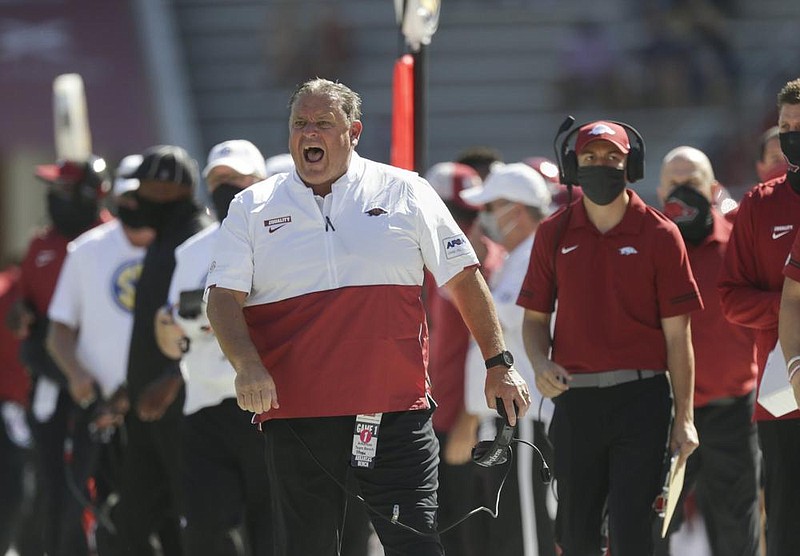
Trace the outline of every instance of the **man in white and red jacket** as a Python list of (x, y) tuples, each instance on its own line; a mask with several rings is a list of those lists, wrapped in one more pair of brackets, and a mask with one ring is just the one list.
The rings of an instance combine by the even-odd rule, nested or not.
[(345, 85), (318, 78), (300, 85), (290, 100), (289, 145), (296, 171), (271, 177), (235, 197), (219, 233), (208, 275), (208, 317), (222, 348), (237, 373), (235, 383), (239, 407), (256, 413), (265, 430), (268, 474), (273, 497), (276, 554), (335, 554), (349, 497), (344, 491), (350, 467), (387, 554), (437, 556), (443, 554), (437, 531), (438, 446), (431, 422), (433, 408), (427, 381), (427, 330), (421, 298), (424, 267), (446, 287), (487, 358), (486, 396), (488, 404), (503, 403), (513, 426), (516, 422), (515, 402), (522, 417), (530, 404), (530, 394), (506, 349), (488, 289), (478, 270), (478, 260), (467, 239), (430, 185), (416, 174), (363, 159), (354, 152), (362, 130), (359, 96)]

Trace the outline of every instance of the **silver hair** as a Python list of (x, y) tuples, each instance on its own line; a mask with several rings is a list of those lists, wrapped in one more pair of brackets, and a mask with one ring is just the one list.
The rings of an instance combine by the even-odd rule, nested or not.
[(288, 106), (291, 111), (299, 98), (308, 94), (326, 97), (337, 102), (344, 113), (349, 124), (361, 118), (361, 98), (357, 93), (345, 85), (340, 83), (321, 78), (315, 78), (301, 84), (295, 89), (290, 98)]

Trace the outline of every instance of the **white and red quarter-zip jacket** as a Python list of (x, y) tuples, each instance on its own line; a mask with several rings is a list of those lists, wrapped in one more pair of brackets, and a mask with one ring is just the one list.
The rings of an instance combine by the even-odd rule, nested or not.
[(353, 153), (347, 173), (333, 184), (332, 193), (320, 199), (294, 173), (280, 174), (249, 188), (236, 197), (218, 234), (206, 286), (246, 292), (245, 316), (252, 339), (276, 384), (280, 408), (256, 417), (258, 421), (274, 418), (315, 417), (412, 410), (427, 407), (427, 327), (421, 298), (424, 266), (441, 286), (465, 268), (479, 264), (472, 247), (432, 187), (416, 174), (361, 158)]

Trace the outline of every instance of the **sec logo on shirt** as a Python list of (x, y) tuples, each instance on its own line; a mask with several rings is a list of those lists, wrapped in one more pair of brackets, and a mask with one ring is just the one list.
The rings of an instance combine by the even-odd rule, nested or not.
[(143, 263), (141, 259), (123, 262), (112, 275), (111, 286), (111, 295), (116, 305), (126, 312), (132, 313), (135, 301), (135, 291), (142, 269)]

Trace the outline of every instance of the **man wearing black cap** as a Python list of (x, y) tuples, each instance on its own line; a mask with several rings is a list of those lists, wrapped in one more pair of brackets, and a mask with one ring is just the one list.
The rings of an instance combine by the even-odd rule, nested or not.
[(49, 554), (78, 554), (87, 550), (78, 520), (68, 524), (60, 522), (61, 506), (67, 493), (63, 456), (68, 417), (75, 407), (66, 388), (64, 376), (47, 353), (45, 342), (48, 325), (47, 312), (67, 250), (67, 244), (79, 235), (108, 217), (108, 213), (100, 210), (100, 201), (111, 185), (103, 158), (92, 157), (86, 161), (63, 161), (36, 167), (36, 176), (47, 185), (47, 209), (52, 225), (40, 231), (31, 241), (21, 266), (20, 299), (9, 313), (7, 321), (10, 328), (21, 340), (20, 357), (35, 379), (33, 407), (33, 432), (36, 446), (37, 480), (43, 506), (38, 513), (44, 551)]
[(136, 197), (145, 224), (156, 230), (156, 237), (147, 250), (137, 288), (127, 377), (128, 391), (132, 408), (126, 419), (128, 442), (120, 488), (120, 502), (112, 516), (119, 531), (120, 553), (140, 556), (154, 553), (148, 538), (153, 532), (159, 531), (164, 556), (182, 554), (179, 529), (180, 477), (179, 428), (182, 416), (183, 392), (178, 362), (168, 358), (159, 349), (154, 336), (154, 318), (157, 310), (166, 303), (168, 291), (175, 264), (174, 251), (176, 247), (210, 223), (193, 199), (193, 190), (198, 180), (197, 164), (182, 148), (173, 146), (157, 146), (144, 151), (142, 163), (130, 177), (141, 180)]

